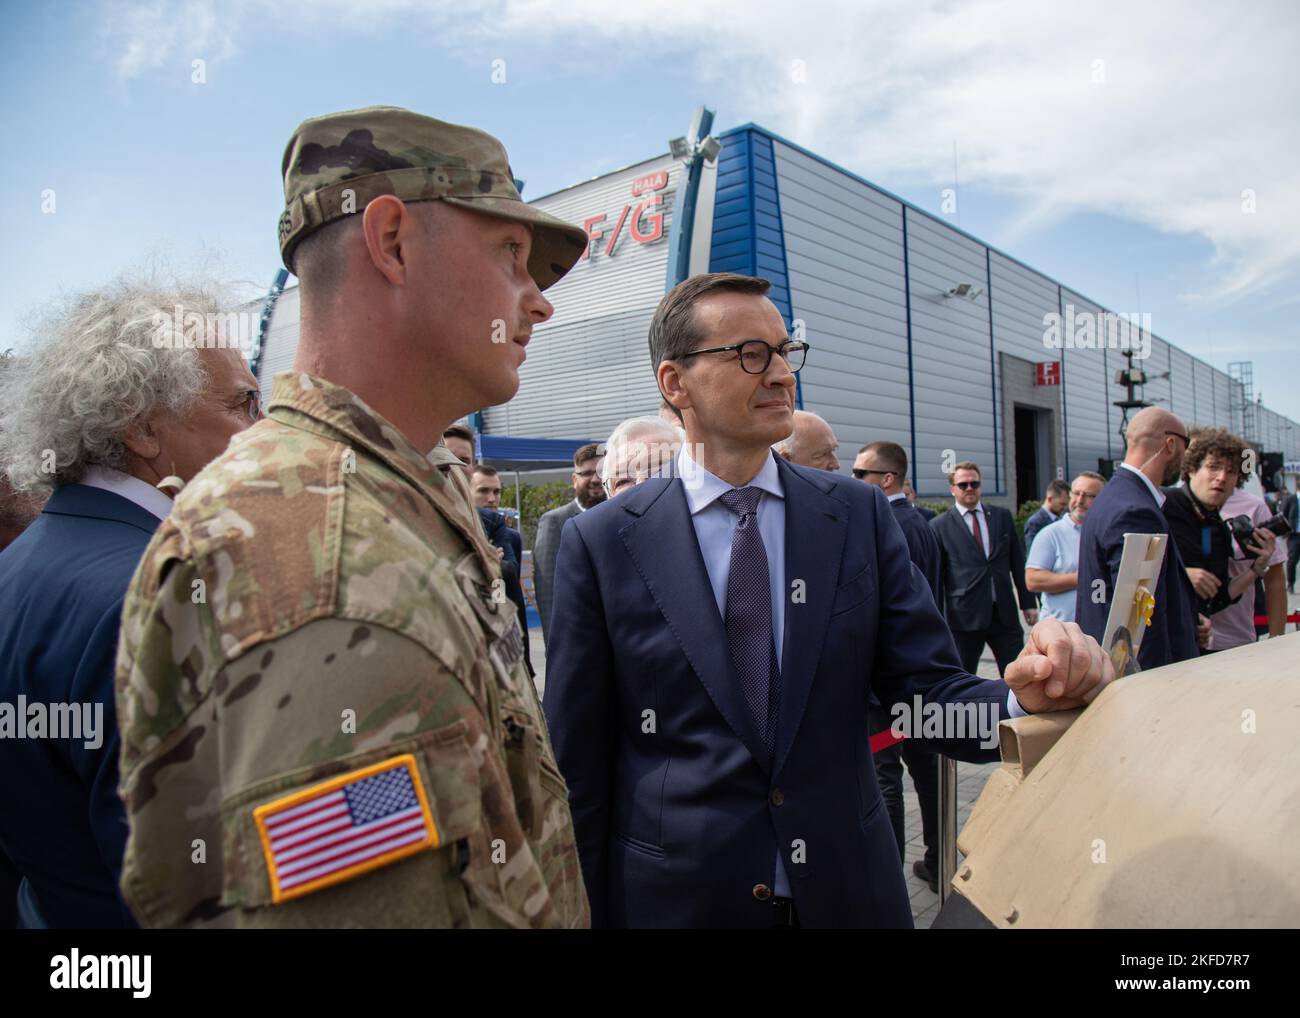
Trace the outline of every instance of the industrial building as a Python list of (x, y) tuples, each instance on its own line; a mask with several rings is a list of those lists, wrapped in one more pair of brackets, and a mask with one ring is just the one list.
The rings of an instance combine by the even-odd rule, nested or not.
[[(1175, 411), (1186, 423), (1225, 425), (1286, 462), (1293, 488), (1300, 468), (1300, 426), (1254, 401), (1247, 363), (1225, 373), (1082, 295), (933, 215), (757, 125), (747, 124), (706, 139), (707, 121), (698, 136), (662, 155), (533, 200), (532, 204), (586, 228), (591, 242), (575, 269), (547, 292), (556, 315), (535, 330), (515, 399), (475, 415), (483, 458), (509, 469), (561, 466), (580, 443), (603, 440), (625, 417), (657, 413), (659, 401), (646, 344), (647, 324), (666, 289), (689, 272), (732, 271), (766, 277), (790, 328), (812, 346), (799, 380), (798, 402), (828, 419), (840, 440), (839, 458), (847, 471), (859, 446), (870, 440), (895, 440), (909, 452), (918, 493), (947, 498), (946, 468), (959, 459), (981, 463), (988, 500), (1009, 505), (1040, 496), (1048, 480), (1108, 466), (1121, 455), (1118, 371), (1132, 368), (1145, 373), (1138, 395)], [(253, 366), (266, 393), (273, 373), (291, 366), (297, 335), (297, 288), (276, 289)], [(1128, 364), (1122, 346), (1137, 351)]]

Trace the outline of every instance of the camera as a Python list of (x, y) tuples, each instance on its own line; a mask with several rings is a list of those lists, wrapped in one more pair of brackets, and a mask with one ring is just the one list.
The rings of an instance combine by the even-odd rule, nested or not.
[(1228, 518), (1227, 522), (1231, 532), (1243, 554), (1248, 559), (1255, 556), (1250, 547), (1255, 529), (1269, 530), (1280, 538), (1285, 537), (1293, 530), (1282, 515), (1276, 515), (1266, 522), (1256, 525), (1246, 514)]

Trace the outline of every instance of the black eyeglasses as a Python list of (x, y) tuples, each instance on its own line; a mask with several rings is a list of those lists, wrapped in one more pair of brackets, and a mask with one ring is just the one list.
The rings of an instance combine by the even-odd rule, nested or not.
[(1166, 430), (1164, 434), (1182, 439), (1185, 445), (1190, 446), (1190, 437), (1182, 433)]
[(883, 475), (888, 474), (895, 473), (895, 471), (889, 470), (884, 470), (857, 468), (853, 468), (852, 473), (853, 477), (860, 480), (871, 474), (879, 474)]
[(955, 482), (955, 486), (961, 490), (978, 490), (981, 486), (981, 481), (977, 480), (972, 481)]
[(740, 364), (744, 371), (751, 374), (764, 374), (768, 368), (773, 354), (779, 353), (793, 373), (800, 371), (804, 363), (809, 344), (803, 341), (785, 341), (778, 347), (773, 347), (763, 340), (755, 339), (729, 345), (692, 351), (683, 355), (678, 359), (684, 359), (707, 353), (738, 351)]

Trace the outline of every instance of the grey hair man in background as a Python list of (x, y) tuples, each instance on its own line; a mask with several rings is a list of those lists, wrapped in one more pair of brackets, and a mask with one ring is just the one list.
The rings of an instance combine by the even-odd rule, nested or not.
[(1082, 470), (1069, 489), (1069, 514), (1042, 527), (1027, 548), (1025, 582), (1029, 590), (1042, 595), (1042, 616), (1063, 621), (1075, 621), (1075, 609), (1080, 537), (1084, 521), (1092, 504), (1104, 487), (1105, 479), (1100, 473)]
[[(0, 551), (2, 551), (18, 537), (34, 520), (40, 511), (43, 499), (15, 489), (0, 468)], [(0, 355), (0, 388), (3, 384), (3, 372), (19, 363), (11, 350)], [(5, 426), (0, 418), (0, 430)], [(3, 906), (0, 906), (0, 916), (3, 916)]]
[(618, 425), (604, 444), (605, 453), (601, 471), (604, 489), (611, 498), (656, 475), (675, 458), (685, 438), (680, 428), (661, 418), (648, 416), (628, 419)]
[(777, 453), (787, 460), (796, 464), (834, 472), (841, 468), (837, 456), (838, 441), (830, 426), (821, 416), (809, 411), (797, 410), (793, 412), (794, 428), (790, 435), (774, 446)]
[(117, 787), (119, 741), (114, 703), (114, 666), (122, 601), (142, 553), (173, 501), (167, 492), (183, 485), (260, 416), (259, 389), (236, 345), (238, 339), (208, 326), (226, 320), (209, 285), (121, 281), (73, 299), (41, 329), (39, 346), (0, 374), (0, 404), (6, 422), (0, 437), (0, 469), (18, 490), (50, 496), (38, 518), (0, 556), (0, 702), (44, 705), (49, 722), (39, 733), (27, 725), (27, 738), (0, 738), (0, 771), (23, 778), (0, 783), (0, 840), (20, 875), (18, 922), (27, 927), (112, 927), (132, 923), (117, 889), (127, 825)]

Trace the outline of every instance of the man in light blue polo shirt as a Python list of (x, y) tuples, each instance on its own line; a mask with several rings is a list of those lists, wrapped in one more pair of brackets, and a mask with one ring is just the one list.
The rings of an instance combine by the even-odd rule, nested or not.
[(1033, 539), (1026, 560), (1025, 580), (1029, 591), (1042, 594), (1041, 617), (1074, 622), (1080, 536), (1083, 522), (1089, 508), (1105, 483), (1104, 476), (1086, 470), (1078, 475), (1071, 486), (1068, 515), (1042, 528)]

